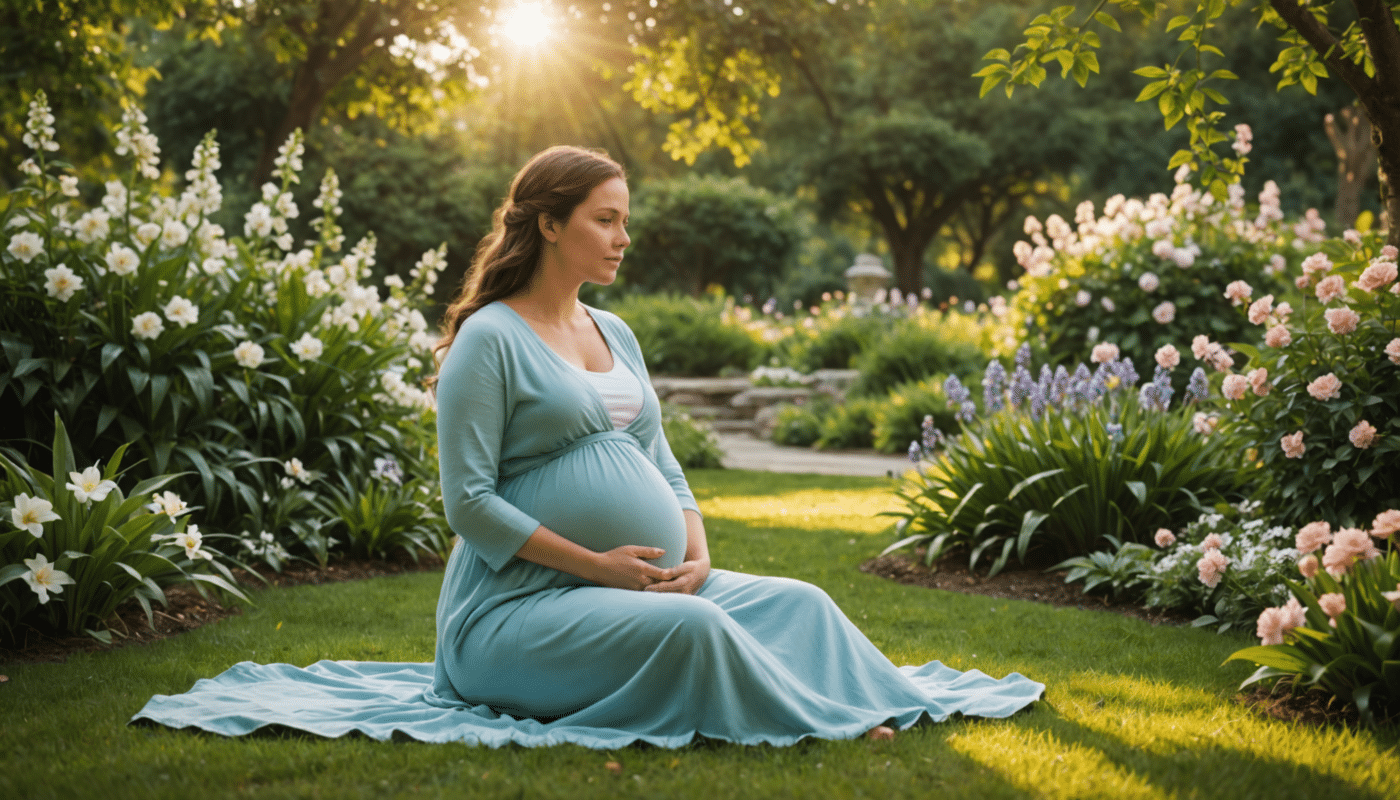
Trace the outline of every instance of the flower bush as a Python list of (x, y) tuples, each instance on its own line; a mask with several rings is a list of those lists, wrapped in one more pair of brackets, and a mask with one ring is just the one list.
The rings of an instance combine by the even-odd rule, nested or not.
[[(249, 549), (267, 547), (261, 533), (272, 533), (277, 547), (313, 554), (329, 542), (314, 535), (324, 521), (313, 503), (281, 496), (301, 491), (281, 470), (294, 458), (315, 473), (341, 475), (357, 486), (367, 482), (375, 458), (391, 456), (413, 474), (433, 473), (431, 398), (417, 384), (433, 368), (429, 354), (436, 338), (414, 304), (431, 292), (443, 260), (442, 250), (428, 252), (413, 271), (411, 286), (392, 275), (381, 288), (370, 283), (375, 260), (372, 235), (341, 256), (337, 177), (328, 171), (316, 200), (315, 241), (297, 242), (288, 223), (301, 215), (290, 190), (300, 179), (302, 146), (298, 132), (282, 147), (274, 175), (245, 217), (241, 236), (231, 236), (209, 218), (222, 204), (217, 144), (211, 133), (197, 148), (180, 194), (171, 194), (159, 168), (159, 146), (139, 110), (129, 108), (115, 137), (130, 172), (99, 187), (81, 186), (59, 160), (41, 93), (32, 102), (28, 129), (35, 155), (21, 166), (27, 182), (12, 192), (0, 220), (10, 242), (0, 254), (0, 286), (13, 301), (0, 310), (0, 402), (19, 411), (28, 440), (45, 441), (55, 414), (64, 422), (81, 462), (106, 460), (126, 441), (140, 454), (131, 477), (180, 472), (170, 485), (228, 531), (248, 531)], [(97, 205), (84, 206), (83, 193), (101, 194)]]
[(1074, 226), (1054, 214), (1043, 223), (1028, 216), (1024, 229), (1030, 240), (1015, 243), (1015, 256), (1025, 270), (1011, 304), (1024, 319), (1032, 342), (1044, 347), (1054, 363), (1082, 361), (1097, 341), (1115, 342), (1130, 358), (1150, 354), (1165, 344), (1181, 344), (1202, 331), (1223, 342), (1244, 341), (1249, 326), (1230, 312), (1230, 301), (1222, 297), (1220, 288), (1237, 280), (1248, 280), (1265, 292), (1281, 290), (1284, 265), (1297, 262), (1320, 241), (1323, 223), (1314, 210), (1292, 224), (1283, 219), (1277, 186), (1269, 181), (1259, 198), (1258, 211), (1248, 213), (1242, 188), (1231, 185), (1229, 201), (1222, 203), (1188, 185), (1181, 172), (1172, 195), (1154, 194), (1146, 202), (1115, 196), (1106, 202), (1099, 216), (1088, 200), (1077, 208)]
[(991, 362), (982, 380), (984, 399), (981, 414), (971, 392), (953, 377), (945, 387), (949, 405), (957, 410), (963, 433), (945, 438), (929, 418), (925, 436), (909, 445), (910, 458), (921, 466), (897, 493), (908, 508), (897, 513), (896, 533), (905, 536), (885, 551), (922, 543), (928, 563), (952, 548), (964, 549), (973, 568), (985, 554), (993, 574), (1003, 568), (1013, 553), (1024, 563), (1030, 553), (1055, 559), (1087, 554), (1099, 548), (1107, 535), (1141, 544), (1158, 528), (1182, 523), (1204, 503), (1226, 499), (1239, 491), (1243, 478), (1232, 457), (1234, 445), (1199, 421), (1192, 401), (1170, 411), (1155, 381), (1134, 394), (1137, 376), (1131, 362), (1106, 349), (1097, 354), (1098, 366), (1093, 372), (1081, 364), (1072, 372), (1043, 366), (1038, 380), (1031, 377), (1029, 347), (1020, 351), (1011, 377), (999, 361)]
[(125, 448), (120, 448), (104, 465), (90, 465), (79, 471), (62, 420), (55, 420), (51, 461), (55, 466), (53, 475), (37, 470), (13, 455), (0, 454), (0, 514), (13, 528), (0, 533), (0, 640), (13, 642), (24, 628), (51, 635), (84, 633), (109, 642), (112, 632), (107, 628), (116, 606), (133, 597), (152, 619), (151, 601), (165, 603), (164, 587), (176, 583), (208, 584), (246, 601), (227, 568), (216, 559), (212, 544), (187, 515), (190, 510), (174, 492), (160, 491), (174, 476), (155, 476), (136, 482), (127, 496), (116, 483), (125, 479), (121, 464)]
[(1320, 251), (1303, 261), (1295, 283), (1301, 294), (1281, 302), (1241, 281), (1228, 289), (1238, 302), (1234, 315), (1244, 324), (1263, 329), (1263, 345), (1231, 344), (1249, 360), (1230, 371), (1232, 365), (1219, 361), (1218, 346), (1204, 340), (1199, 357), (1226, 370), (1219, 408), (1222, 424), (1255, 451), (1262, 481), (1261, 499), (1283, 519), (1298, 521), (1319, 517), (1335, 525), (1350, 526), (1367, 522), (1384, 509), (1400, 505), (1400, 485), (1393, 476), (1400, 465), (1400, 303), (1396, 248), (1384, 246), (1381, 234), (1350, 231), (1342, 238), (1325, 241)]
[[(1378, 513), (1368, 529), (1344, 528), (1334, 531), (1326, 521), (1314, 521), (1298, 531), (1295, 547), (1305, 554), (1298, 564), (1303, 582), (1287, 581), (1292, 597), (1283, 605), (1262, 610), (1255, 627), (1262, 644), (1237, 651), (1227, 660), (1243, 660), (1261, 665), (1241, 686), (1287, 678), (1295, 690), (1317, 686), (1357, 708), (1363, 724), (1370, 726), (1400, 717), (1400, 552), (1394, 546), (1394, 535), (1400, 531), (1400, 512), (1393, 508)], [(1385, 542), (1385, 553), (1376, 542)]]
[(721, 452), (717, 437), (708, 424), (693, 418), (683, 410), (669, 404), (662, 404), (662, 422), (663, 432), (675, 458), (683, 468), (717, 468), (721, 466)]

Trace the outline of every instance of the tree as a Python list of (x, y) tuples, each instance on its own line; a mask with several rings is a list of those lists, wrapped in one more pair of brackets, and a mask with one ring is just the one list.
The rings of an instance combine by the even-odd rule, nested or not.
[(753, 187), (745, 179), (689, 175), (677, 180), (660, 180), (643, 183), (634, 200), (630, 232), (634, 241), (628, 253), (629, 266), (625, 273), (626, 282), (652, 290), (679, 290), (699, 297), (711, 286), (720, 286), (733, 295), (769, 296), (797, 246), (797, 226), (787, 205), (770, 192)]
[[(1280, 73), (1279, 89), (1295, 83), (1316, 94), (1319, 79), (1335, 74), (1353, 91), (1371, 126), (1371, 138), (1377, 150), (1383, 217), (1389, 224), (1389, 242), (1400, 246), (1400, 195), (1389, 182), (1400, 173), (1400, 14), (1400, 0), (1353, 0), (1347, 5), (1331, 0), (1305, 4), (1292, 0), (1270, 0), (1253, 9), (1260, 22), (1277, 28), (1283, 48), (1269, 71)], [(1236, 137), (1236, 157), (1223, 156), (1214, 147), (1233, 138), (1219, 128), (1226, 114), (1215, 107), (1229, 102), (1219, 87), (1237, 76), (1226, 68), (1206, 69), (1210, 58), (1225, 60), (1224, 54), (1210, 36), (1227, 10), (1227, 0), (1197, 0), (1191, 13), (1173, 16), (1166, 24), (1167, 30), (1183, 29), (1179, 39), (1185, 43), (1175, 62), (1138, 68), (1135, 73), (1149, 80), (1138, 100), (1156, 99), (1167, 129), (1185, 120), (1190, 144), (1173, 155), (1169, 166), (1187, 165), (1213, 194), (1224, 200), (1228, 185), (1242, 176), (1248, 150)], [(1099, 34), (1091, 25), (1121, 32), (1118, 20), (1101, 10), (1107, 1), (1152, 22), (1165, 5), (1157, 0), (1103, 0), (1082, 19), (1074, 6), (1063, 6), (1034, 19), (1013, 51), (997, 47), (984, 56), (993, 63), (978, 71), (984, 95), (1004, 81), (1008, 98), (1017, 85), (1039, 86), (1048, 75), (1044, 64), (1058, 65), (1062, 78), (1073, 77), (1082, 87), (1099, 68), (1096, 51), (1100, 48)], [(1230, 0), (1228, 6), (1237, 6), (1241, 0)]]
[(962, 78), (986, 45), (1017, 27), (1021, 11), (1014, 3), (946, 4), (918, 1), (834, 4), (779, 0), (741, 8), (716, 4), (662, 3), (653, 11), (659, 22), (638, 38), (639, 59), (630, 88), (644, 107), (678, 114), (665, 147), (673, 156), (690, 162), (710, 148), (727, 148), (741, 167), (757, 151), (787, 162), (788, 189), (811, 184), (826, 216), (855, 212), (868, 216), (879, 228), (892, 256), (896, 285), (905, 292), (918, 292), (924, 285), (925, 256), (934, 238), (960, 227), (974, 259), (1027, 197), (1044, 190), (1046, 175), (1068, 172), (1103, 152), (1089, 144), (1103, 134), (1102, 119), (1067, 105), (1063, 96), (988, 106)]

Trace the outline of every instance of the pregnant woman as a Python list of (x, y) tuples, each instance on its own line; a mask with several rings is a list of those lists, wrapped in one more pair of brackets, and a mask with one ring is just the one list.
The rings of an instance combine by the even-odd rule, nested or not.
[(437, 645), (434, 665), (323, 662), (307, 667), (242, 664), (178, 697), (156, 696), (136, 718), (236, 735), (274, 724), (334, 736), (356, 730), (381, 739), (401, 734), (422, 740), (534, 745), (568, 742), (605, 749), (640, 741), (671, 748), (701, 736), (743, 743), (790, 744), (804, 737), (888, 736), (925, 718), (940, 721), (952, 713), (1003, 718), (1037, 699), (1045, 687), (1015, 673), (998, 680), (976, 671), (961, 673), (936, 663), (896, 668), (852, 625), (822, 590), (803, 582), (712, 569), (699, 509), (661, 431), (660, 409), (635, 338), (620, 319), (577, 300), (582, 283), (612, 284), (628, 244), (629, 193), (621, 167), (599, 152), (558, 146), (538, 154), (517, 175), (446, 319), (437, 384), (439, 452), (444, 508), (458, 540), (448, 561), (437, 611)]

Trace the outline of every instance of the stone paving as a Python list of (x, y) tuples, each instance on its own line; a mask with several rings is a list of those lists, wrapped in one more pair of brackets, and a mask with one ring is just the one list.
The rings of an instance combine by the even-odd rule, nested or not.
[(913, 467), (907, 458), (864, 451), (820, 451), (809, 448), (780, 446), (744, 433), (716, 433), (723, 455), (722, 464), (727, 468), (777, 472), (884, 477), (899, 477)]

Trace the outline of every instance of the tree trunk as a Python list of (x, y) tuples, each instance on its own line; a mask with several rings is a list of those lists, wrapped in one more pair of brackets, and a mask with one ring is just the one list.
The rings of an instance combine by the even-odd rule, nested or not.
[(298, 68), (286, 112), (280, 124), (264, 141), (254, 174), (254, 183), (259, 186), (269, 179), (280, 147), (295, 130), (300, 129), (306, 134), (318, 116), (329, 91), (329, 87), (323, 86), (315, 76), (316, 68), (321, 65), (312, 63), (309, 59)]
[(1376, 149), (1371, 140), (1371, 124), (1359, 107), (1354, 105), (1340, 110), (1340, 119), (1329, 113), (1324, 119), (1325, 130), (1338, 158), (1338, 182), (1334, 211), (1337, 224), (1343, 229), (1353, 228), (1359, 214), (1362, 191), (1369, 176), (1378, 166)]

